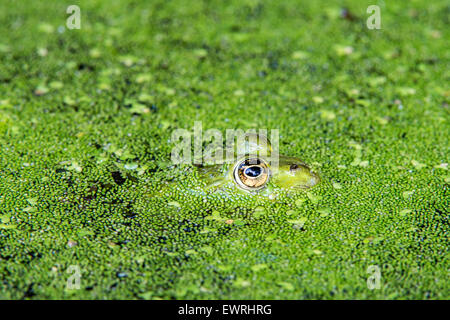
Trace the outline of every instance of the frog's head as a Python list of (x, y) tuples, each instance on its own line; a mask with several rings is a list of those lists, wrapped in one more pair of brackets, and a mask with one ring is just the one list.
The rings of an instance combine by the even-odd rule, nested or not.
[(316, 185), (320, 180), (319, 176), (310, 169), (306, 164), (296, 157), (278, 156), (278, 161), (268, 158), (249, 155), (242, 158), (237, 161), (228, 173), (228, 178), (234, 182), (238, 188), (248, 192), (257, 192), (266, 195), (276, 190), (293, 191), (300, 189), (308, 189)]
[(312, 171), (308, 165), (298, 158), (279, 155), (273, 151), (271, 144), (267, 138), (260, 135), (254, 136), (246, 135), (251, 140), (246, 139), (239, 145), (238, 143), (237, 159), (225, 165), (223, 174), (217, 174), (218, 167), (206, 169), (202, 172), (209, 173), (209, 177), (214, 177), (208, 185), (218, 187), (226, 187), (227, 190), (233, 189), (237, 191), (268, 196), (284, 191), (289, 192), (301, 189), (308, 189), (319, 183), (320, 179), (318, 175)]

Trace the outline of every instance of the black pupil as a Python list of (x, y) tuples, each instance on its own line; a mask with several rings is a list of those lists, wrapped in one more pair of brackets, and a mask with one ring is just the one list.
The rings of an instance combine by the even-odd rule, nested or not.
[(246, 168), (244, 172), (248, 177), (258, 177), (262, 172), (262, 168), (257, 166), (253, 166), (253, 167)]

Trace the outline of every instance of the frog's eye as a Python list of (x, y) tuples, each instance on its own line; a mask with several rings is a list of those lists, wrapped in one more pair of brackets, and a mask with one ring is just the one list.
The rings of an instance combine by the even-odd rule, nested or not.
[(233, 173), (234, 179), (238, 186), (243, 189), (251, 191), (257, 190), (261, 189), (265, 187), (269, 180), (269, 168), (267, 164), (263, 159), (257, 158), (245, 158), (245, 159), (238, 161), (234, 168)]

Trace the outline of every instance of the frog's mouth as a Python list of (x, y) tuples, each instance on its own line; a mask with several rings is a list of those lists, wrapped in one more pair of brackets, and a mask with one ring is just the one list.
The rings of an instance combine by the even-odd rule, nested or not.
[(287, 189), (297, 190), (302, 189), (302, 190), (311, 188), (318, 184), (320, 181), (320, 176), (315, 173), (311, 171), (311, 172), (308, 173), (309, 177), (305, 179), (303, 178), (302, 177), (301, 181), (296, 181), (292, 182), (286, 181), (284, 184)]

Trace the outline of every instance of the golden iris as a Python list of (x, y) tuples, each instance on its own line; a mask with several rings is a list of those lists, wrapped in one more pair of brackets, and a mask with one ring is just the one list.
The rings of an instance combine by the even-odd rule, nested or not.
[(268, 164), (262, 158), (258, 158), (245, 158), (237, 162), (234, 168), (233, 175), (235, 181), (239, 187), (245, 190), (255, 191), (261, 189), (265, 187), (269, 180), (270, 173)]

